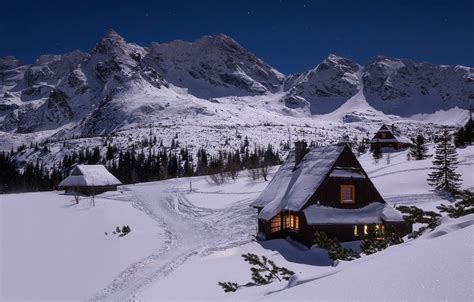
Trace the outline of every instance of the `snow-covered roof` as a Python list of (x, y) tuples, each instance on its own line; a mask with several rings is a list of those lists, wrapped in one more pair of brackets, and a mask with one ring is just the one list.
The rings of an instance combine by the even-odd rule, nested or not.
[(386, 125), (382, 125), (382, 126), (377, 132), (377, 133), (381, 132), (390, 133), (392, 134), (394, 138), (389, 138), (383, 139), (374, 137), (370, 142), (371, 143), (378, 143), (376, 142), (383, 143), (394, 143), (398, 142), (402, 143), (411, 144), (412, 142), (409, 138), (399, 133), (397, 130), (393, 131), (389, 129)]
[(259, 219), (269, 220), (282, 210), (299, 211), (314, 193), (326, 176), (346, 146), (341, 144), (315, 148), (309, 150), (309, 151), (298, 164), (296, 169), (294, 169), (295, 155), (292, 151), (288, 157), (277, 172), (272, 180), (262, 193), (251, 205), (255, 207), (263, 207), (258, 216)]
[(410, 139), (405, 136), (396, 134), (394, 134), (394, 137), (396, 138), (386, 138), (388, 139), (375, 138), (370, 141), (370, 143), (378, 143), (376, 142), (383, 143), (395, 143), (397, 142), (411, 144), (412, 142)]
[(401, 213), (387, 204), (378, 202), (374, 202), (362, 208), (354, 209), (344, 209), (329, 207), (314, 205), (308, 207), (303, 211), (305, 215), (307, 223), (310, 225), (344, 224), (370, 224), (386, 222), (395, 222), (404, 221)]
[(70, 175), (62, 181), (59, 185), (60, 187), (77, 186), (101, 186), (118, 185), (123, 184), (114, 176), (102, 165), (77, 165), (72, 171)]
[(351, 168), (339, 167), (335, 167), (331, 172), (329, 176), (331, 177), (344, 178), (366, 178), (365, 176), (360, 169)]
[(397, 140), (402, 143), (412, 144), (412, 140), (407, 137), (403, 135), (395, 133), (394, 135)]

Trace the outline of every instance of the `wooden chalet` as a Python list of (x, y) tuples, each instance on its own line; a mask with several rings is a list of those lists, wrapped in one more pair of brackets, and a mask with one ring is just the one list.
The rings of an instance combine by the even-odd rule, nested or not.
[(305, 142), (296, 142), (294, 150), (281, 166), (263, 193), (250, 205), (258, 210), (258, 236), (264, 239), (285, 238), (289, 236), (309, 246), (313, 244), (315, 231), (324, 231), (328, 236), (335, 237), (341, 241), (361, 240), (368, 231), (373, 228), (382, 233), (386, 228), (390, 228), (402, 236), (412, 231), (412, 226), (405, 223), (400, 213), (385, 202), (347, 144), (341, 144), (308, 149)]
[(59, 187), (65, 190), (66, 193), (78, 193), (84, 195), (93, 195), (108, 191), (117, 191), (117, 185), (123, 184), (102, 165), (77, 165), (71, 172), (69, 176), (60, 182)]
[(407, 148), (412, 144), (411, 140), (404, 136), (398, 133), (394, 125), (390, 127), (384, 124), (378, 131), (370, 141), (371, 149), (376, 148), (378, 144), (380, 148), (390, 148), (396, 150)]

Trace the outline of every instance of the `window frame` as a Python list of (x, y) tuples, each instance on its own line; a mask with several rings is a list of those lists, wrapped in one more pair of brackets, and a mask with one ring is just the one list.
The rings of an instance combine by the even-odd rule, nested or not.
[(270, 220), (270, 233), (274, 233), (278, 232), (282, 230), (282, 225), (281, 216), (282, 215), (278, 214)]
[(295, 213), (288, 213), (283, 215), (283, 228), (289, 230), (298, 232), (300, 226), (299, 215)]
[[(355, 185), (349, 184), (343, 184), (341, 185), (340, 186), (340, 203), (343, 204), (355, 204)], [(344, 194), (343, 193), (346, 188), (348, 188), (351, 190), (351, 194), (352, 200), (344, 200), (343, 197)]]

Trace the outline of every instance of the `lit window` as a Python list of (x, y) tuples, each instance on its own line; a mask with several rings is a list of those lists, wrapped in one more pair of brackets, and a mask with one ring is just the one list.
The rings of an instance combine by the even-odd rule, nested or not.
[(271, 220), (271, 232), (273, 233), (281, 230), (281, 218), (279, 214), (272, 219)]
[(368, 233), (368, 226), (366, 225), (364, 225), (364, 235), (367, 235)]
[(353, 185), (341, 185), (340, 190), (340, 202), (343, 203), (354, 203), (355, 201), (355, 186)]
[(297, 215), (293, 215), (292, 213), (291, 218), (291, 223), (290, 228), (294, 230), (299, 230), (299, 217)]
[(288, 228), (294, 230), (299, 230), (299, 216), (294, 214), (286, 214), (284, 217), (284, 228)]
[(358, 232), (358, 228), (356, 224), (354, 227), (354, 236), (357, 237), (359, 236)]
[(383, 236), (384, 234), (384, 225), (382, 224), (379, 224), (375, 225), (375, 232), (377, 236)]

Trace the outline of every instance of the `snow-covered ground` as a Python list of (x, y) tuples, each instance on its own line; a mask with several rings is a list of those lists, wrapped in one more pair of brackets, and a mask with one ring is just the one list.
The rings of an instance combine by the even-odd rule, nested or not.
[[(89, 199), (83, 199), (79, 206), (71, 205), (71, 197), (54, 192), (0, 195), (2, 253), (1, 258), (1, 299), (80, 299), (122, 301), (132, 297), (145, 301), (162, 300), (329, 300), (423, 300), (428, 301), (441, 300), (466, 301), (474, 299), (473, 287), (474, 273), (472, 258), (473, 249), (474, 214), (457, 220), (445, 218), (439, 228), (419, 238), (352, 262), (342, 262), (334, 268), (323, 250), (306, 248), (282, 239), (256, 243), (253, 239), (256, 227), (256, 212), (247, 205), (266, 187), (266, 182), (250, 180), (243, 171), (236, 181), (217, 186), (204, 177), (184, 178), (119, 187), (122, 192), (108, 193), (96, 199), (96, 208), (90, 208)], [(376, 163), (370, 155), (362, 155), (360, 161), (386, 200), (393, 204), (414, 204), (426, 209), (433, 209), (441, 202), (448, 203), (445, 197), (434, 194), (425, 182), (432, 160), (407, 161), (406, 152), (396, 152)], [(225, 293), (216, 283), (220, 281), (233, 281), (243, 283), (250, 281), (250, 269), (240, 255), (249, 252), (268, 256), (278, 264), (297, 272), (291, 282), (275, 283), (265, 286), (239, 289), (236, 293)], [(460, 164), (458, 171), (463, 175), (463, 188), (473, 188), (474, 147), (458, 149)], [(109, 235), (115, 226), (129, 224), (133, 230), (129, 235), (119, 238)]]
[[(0, 195), (0, 265), (1, 269), (0, 288), (0, 300), (59, 300), (86, 299), (105, 286), (111, 279), (132, 264), (153, 253), (167, 247), (165, 243), (166, 237), (163, 229), (158, 222), (151, 219), (143, 212), (135, 208), (131, 202), (127, 202), (119, 192), (107, 193), (95, 199), (96, 206), (92, 207), (89, 198), (82, 198), (77, 206), (72, 197), (57, 191), (53, 192)], [(132, 232), (122, 238), (112, 232), (117, 228), (128, 224)]]

